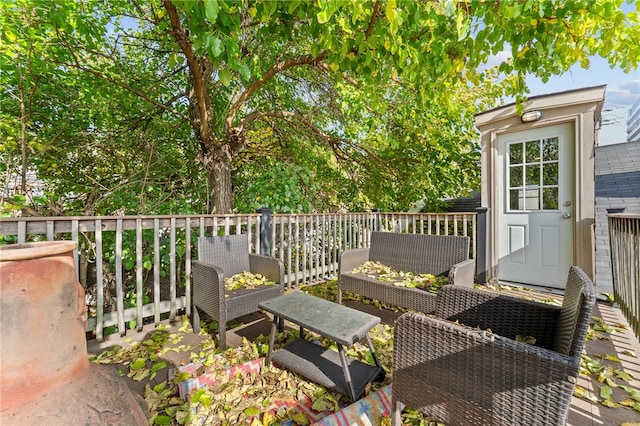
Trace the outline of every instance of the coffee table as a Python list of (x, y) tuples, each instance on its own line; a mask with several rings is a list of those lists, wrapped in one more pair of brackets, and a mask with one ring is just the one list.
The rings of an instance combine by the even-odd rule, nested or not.
[[(301, 292), (292, 292), (260, 303), (260, 308), (274, 315), (270, 338), (270, 345), (266, 360), (268, 365), (272, 362), (289, 369), (329, 389), (334, 390), (350, 397), (352, 401), (358, 400), (364, 393), (368, 384), (376, 379), (383, 371), (370, 339), (367, 333), (381, 321), (378, 317)], [(300, 325), (300, 337), (283, 348), (273, 351), (278, 318)], [(345, 356), (344, 346), (351, 346), (364, 337), (374, 359), (375, 366)], [(338, 348), (338, 352), (304, 339), (303, 332), (305, 328), (335, 342)]]

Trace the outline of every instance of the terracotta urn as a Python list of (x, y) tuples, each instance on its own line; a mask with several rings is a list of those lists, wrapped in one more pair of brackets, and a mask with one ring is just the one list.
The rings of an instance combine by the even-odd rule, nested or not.
[(84, 290), (77, 278), (73, 255), (77, 243), (70, 241), (48, 241), (0, 246), (0, 425), (148, 425), (144, 409), (144, 401), (129, 389), (113, 368), (94, 364), (88, 361), (85, 333), (87, 316)]

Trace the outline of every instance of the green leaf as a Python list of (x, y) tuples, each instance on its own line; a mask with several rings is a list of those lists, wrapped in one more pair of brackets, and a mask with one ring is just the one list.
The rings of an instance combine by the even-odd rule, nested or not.
[(187, 372), (182, 372), (182, 373), (174, 378), (174, 383), (179, 383), (187, 380), (191, 378), (191, 375)]
[(171, 424), (172, 418), (168, 416), (160, 415), (154, 419), (154, 424), (157, 425), (167, 425)]
[(330, 17), (330, 16), (327, 11), (323, 11), (320, 11), (317, 15), (318, 22), (321, 24), (327, 23)]
[(252, 74), (249, 68), (246, 64), (243, 64), (240, 69), (239, 71), (242, 77), (245, 81), (250, 81), (252, 76)]
[(301, 4), (302, 0), (289, 0), (288, 7), (288, 12), (289, 14), (293, 14), (293, 13), (297, 7)]
[(620, 370), (615, 369), (614, 372), (616, 375), (616, 377), (620, 379), (628, 382), (633, 379), (633, 375), (630, 373)]
[(154, 372), (167, 367), (167, 363), (164, 361), (160, 361), (152, 366), (150, 370), (152, 371), (150, 372)]
[(312, 409), (318, 412), (326, 411), (327, 407), (327, 402), (323, 399), (325, 398), (319, 398), (314, 401), (313, 400)]
[(210, 50), (212, 55), (217, 58), (218, 57), (223, 53), (224, 49), (224, 44), (221, 39), (217, 38), (218, 37), (213, 37)]
[(600, 388), (600, 397), (604, 399), (608, 399), (612, 394), (613, 391), (611, 387), (609, 386), (604, 386)]
[(388, 0), (386, 4), (385, 11), (385, 15), (387, 19), (390, 23), (393, 23), (395, 19), (396, 15), (396, 10), (397, 6), (395, 0)]
[(251, 406), (249, 407), (247, 407), (243, 412), (246, 416), (250, 417), (259, 415), (261, 412), (261, 410), (255, 407)]
[(10, 31), (5, 31), (5, 35), (8, 41), (12, 43), (16, 41), (17, 37), (16, 34)]
[(130, 369), (133, 370), (137, 370), (145, 367), (146, 365), (146, 360), (143, 358), (138, 358), (130, 365)]
[(229, 70), (226, 68), (224, 68), (219, 70), (218, 75), (219, 78), (221, 83), (227, 88), (230, 84), (231, 75)]
[(201, 404), (205, 407), (207, 407), (211, 406), (212, 402), (212, 400), (211, 395), (207, 393), (203, 393), (198, 399)]
[(217, 18), (220, 7), (219, 8), (218, 0), (202, 0), (204, 1), (205, 9), (205, 14), (208, 21), (212, 23), (215, 23)]

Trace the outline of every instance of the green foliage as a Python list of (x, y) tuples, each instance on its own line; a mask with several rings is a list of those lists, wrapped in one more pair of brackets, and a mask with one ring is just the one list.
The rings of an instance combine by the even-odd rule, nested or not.
[(312, 201), (315, 191), (315, 187), (311, 182), (309, 175), (300, 167), (294, 164), (286, 164), (279, 162), (265, 166), (262, 172), (253, 168), (246, 167), (242, 177), (237, 176), (238, 185), (244, 186), (240, 192), (236, 204), (239, 211), (245, 213), (252, 213), (261, 207), (270, 207), (274, 213), (308, 213), (312, 211)]
[[(1, 170), (12, 182), (10, 195), (26, 195), (26, 203), (3, 203), (9, 212), (19, 208), (23, 214), (83, 214), (232, 212), (232, 195), (238, 200), (237, 210), (248, 211), (269, 201), (274, 210), (283, 212), (371, 208), (402, 211), (419, 198), (436, 207), (441, 199), (462, 195), (478, 187), (478, 149), (473, 114), (496, 105), (504, 95), (526, 96), (525, 74), (533, 73), (544, 80), (577, 64), (587, 67), (591, 56), (599, 55), (631, 72), (640, 61), (640, 33), (637, 10), (624, 14), (620, 0), (485, 2), (368, 0), (360, 1), (184, 0), (140, 2), (125, 1), (17, 0), (0, 4), (0, 59), (4, 65), (0, 85), (7, 95), (0, 98)], [(43, 184), (42, 192), (29, 192), (19, 177), (34, 172)], [(486, 71), (486, 63), (506, 50), (511, 58)]]
[[(23, 170), (22, 155), (26, 157), (26, 172), (36, 175), (43, 186), (38, 190), (18, 192), (12, 197), (13, 203), (1, 206), (5, 211), (30, 209), (30, 214), (51, 215), (85, 215), (193, 213), (202, 211), (207, 195), (196, 183), (203, 179), (203, 169), (193, 162), (197, 149), (188, 128), (180, 127), (179, 118), (168, 116), (161, 120), (156, 119), (160, 111), (133, 91), (144, 91), (149, 97), (166, 95), (168, 87), (158, 82), (158, 66), (163, 60), (154, 53), (144, 55), (132, 45), (123, 45), (119, 52), (126, 60), (120, 61), (117, 55), (90, 58), (79, 67), (67, 66), (77, 61), (82, 49), (104, 49), (109, 47), (107, 25), (118, 25), (118, 19), (109, 15), (111, 8), (95, 9), (92, 3), (68, 3), (48, 4), (19, 1), (3, 5), (3, 45), (0, 51), (1, 62), (17, 64), (2, 74), (2, 87), (9, 87), (13, 96), (1, 99), (3, 139), (7, 141), (0, 149), (5, 176), (20, 176)], [(62, 43), (57, 35), (56, 26), (77, 37)], [(109, 79), (126, 80), (126, 87), (110, 84)], [(99, 69), (105, 78), (98, 78), (86, 70)], [(92, 12), (91, 19), (83, 19), (81, 15)], [(16, 181), (16, 191), (21, 191), (20, 182)], [(130, 81), (127, 75), (137, 76)], [(27, 198), (18, 203), (20, 196)]]

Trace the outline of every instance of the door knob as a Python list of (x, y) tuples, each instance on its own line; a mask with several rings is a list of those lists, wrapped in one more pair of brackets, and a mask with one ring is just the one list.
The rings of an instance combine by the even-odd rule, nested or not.
[(568, 219), (572, 217), (571, 213), (564, 213), (562, 216), (563, 219)]

